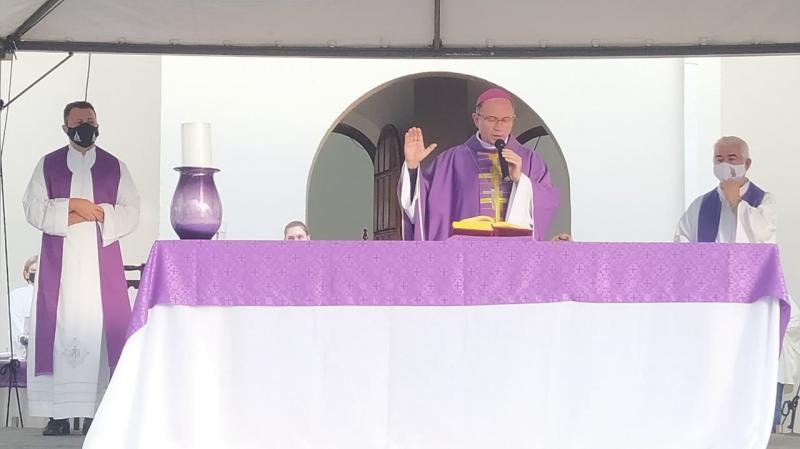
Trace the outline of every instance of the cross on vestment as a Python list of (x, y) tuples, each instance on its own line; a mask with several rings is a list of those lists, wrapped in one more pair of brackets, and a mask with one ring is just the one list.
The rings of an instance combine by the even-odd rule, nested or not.
[(497, 154), (491, 153), (487, 155), (492, 164), (492, 168), (490, 173), (483, 173), (479, 174), (479, 178), (484, 179), (489, 179), (492, 187), (492, 198), (482, 198), (480, 201), (485, 204), (491, 202), (494, 213), (494, 221), (497, 222), (502, 221), (501, 213), (503, 206), (508, 203), (508, 199), (503, 197), (501, 189), (502, 178), (502, 174)]

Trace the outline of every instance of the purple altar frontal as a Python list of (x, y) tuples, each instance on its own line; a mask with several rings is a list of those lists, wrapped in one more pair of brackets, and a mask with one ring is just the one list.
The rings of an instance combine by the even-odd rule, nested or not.
[(768, 244), (666, 243), (619, 243), (539, 242), (526, 238), (484, 238), (456, 237), (443, 242), (331, 241), (157, 241), (152, 248), (142, 278), (129, 330), (130, 335), (146, 323), (149, 309), (157, 305), (214, 306), (471, 306), (559, 302), (624, 303), (657, 303), (690, 302), (751, 303), (766, 296), (781, 300), (781, 333), (785, 330), (789, 317), (789, 304), (777, 246)]

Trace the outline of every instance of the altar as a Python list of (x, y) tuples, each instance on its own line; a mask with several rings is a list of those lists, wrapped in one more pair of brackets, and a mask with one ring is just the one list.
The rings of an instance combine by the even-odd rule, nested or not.
[(764, 448), (769, 440), (781, 338), (790, 314), (777, 248), (773, 245), (590, 243), (536, 242), (526, 238), (483, 239), (462, 237), (441, 242), (233, 241), (157, 241), (153, 247), (143, 274), (126, 345), (84, 448), (105, 448), (469, 448)]

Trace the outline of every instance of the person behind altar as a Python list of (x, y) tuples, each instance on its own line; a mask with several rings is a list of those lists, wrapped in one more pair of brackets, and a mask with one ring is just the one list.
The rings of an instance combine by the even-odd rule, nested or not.
[(774, 195), (763, 190), (746, 176), (752, 164), (747, 143), (739, 137), (731, 136), (723, 136), (714, 144), (713, 171), (720, 182), (714, 189), (700, 196), (693, 201), (680, 219), (674, 237), (674, 242), (764, 243), (776, 243), (777, 214)]
[(10, 307), (11, 328), (12, 346), (14, 358), (21, 360), (25, 360), (27, 356), (28, 332), (30, 331), (26, 327), (26, 321), (30, 319), (32, 298), (34, 294), (35, 275), (38, 269), (38, 256), (34, 255), (24, 263), (22, 275), (27, 284), (23, 287), (17, 288), (11, 291), (9, 303)]
[[(734, 136), (723, 136), (714, 144), (713, 161), (713, 171), (720, 184), (694, 200), (680, 219), (674, 237), (675, 242), (761, 243), (776, 243), (777, 216), (775, 195), (763, 190), (748, 178), (747, 174), (752, 164), (748, 144), (741, 138)], [(782, 401), (783, 384), (797, 384), (800, 379), (800, 324), (793, 304), (791, 317), (786, 332), (779, 362), (779, 372), (774, 425), (779, 424)]]
[[(398, 195), (404, 212), (403, 240), (444, 240), (453, 235), (452, 222), (481, 215), (530, 229), (537, 240), (547, 239), (560, 202), (558, 189), (552, 184), (547, 165), (535, 152), (521, 145), (511, 133), (516, 116), (512, 96), (502, 88), (490, 88), (478, 97), (472, 119), (477, 131), (462, 144), (442, 152), (431, 161), (422, 163), (438, 144), (425, 145), (422, 129), (411, 127), (405, 134), (404, 151), (405, 160), (398, 186)], [(502, 157), (507, 161), (510, 179), (504, 180), (501, 174), (500, 164), (495, 145), (497, 141), (503, 141)], [(569, 240), (569, 235), (558, 235), (554, 240)]]
[(43, 435), (65, 435), (70, 433), (69, 417), (85, 417), (83, 431), (87, 432), (125, 343), (130, 308), (119, 243), (119, 239), (131, 233), (138, 225), (140, 201), (138, 192), (125, 164), (95, 144), (99, 127), (94, 107), (86, 101), (69, 103), (64, 109), (62, 129), (68, 139), (68, 144), (42, 157), (36, 166), (23, 199), (24, 210), (28, 222), (43, 233), (35, 298), (32, 306), (28, 361), (28, 403), (30, 416), (50, 417)]
[(285, 226), (284, 231), (284, 240), (288, 240), (292, 241), (297, 240), (311, 240), (310, 234), (308, 228), (304, 222), (300, 221), (291, 221)]

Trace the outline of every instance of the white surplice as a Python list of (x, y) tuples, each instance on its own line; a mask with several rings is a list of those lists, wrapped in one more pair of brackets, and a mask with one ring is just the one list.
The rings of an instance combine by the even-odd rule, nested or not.
[[(741, 201), (734, 212), (724, 196), (722, 191), (718, 186), (717, 190), (722, 204), (718, 231), (716, 242), (723, 243), (776, 243), (776, 226), (777, 218), (775, 196), (767, 191), (759, 207), (752, 207), (745, 201)], [(696, 242), (700, 209), (704, 195), (694, 200), (679, 221), (674, 238), (674, 242)], [(749, 181), (740, 188), (741, 195), (745, 194), (750, 186)]]
[(11, 333), (14, 358), (21, 360), (26, 360), (27, 347), (20, 342), (20, 337), (28, 335), (29, 329), (26, 329), (25, 325), (30, 316), (34, 288), (32, 284), (25, 285), (27, 286), (15, 289), (10, 292), (10, 297)]

